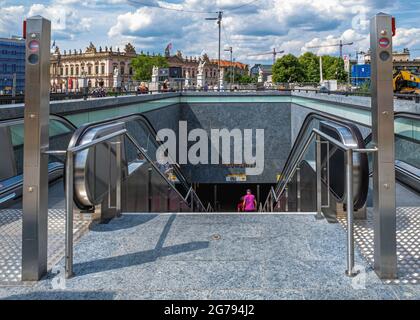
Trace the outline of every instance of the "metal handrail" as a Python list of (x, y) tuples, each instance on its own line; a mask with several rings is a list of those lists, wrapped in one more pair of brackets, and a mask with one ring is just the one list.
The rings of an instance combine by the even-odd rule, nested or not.
[(355, 276), (356, 274), (354, 270), (354, 230), (353, 217), (354, 213), (353, 198), (353, 153), (374, 153), (378, 151), (376, 147), (367, 149), (363, 149), (356, 147), (350, 147), (345, 145), (339, 141), (324, 133), (317, 129), (313, 128), (310, 134), (307, 138), (302, 149), (287, 176), (281, 188), (279, 193), (273, 192), (274, 188), (271, 189), (264, 206), (265, 211), (269, 203), (272, 211), (273, 201), (275, 199), (277, 203), (291, 178), (295, 173), (313, 139), (316, 138), (317, 144), (317, 159), (316, 163), (317, 181), (317, 218), (322, 217), (322, 198), (321, 177), (320, 173), (321, 169), (320, 156), (320, 152), (321, 138), (325, 140), (345, 152), (346, 179), (345, 182), (347, 197), (346, 195), (347, 209), (347, 267), (346, 274), (349, 276)]
[[(185, 198), (182, 195), (173, 184), (159, 169), (153, 162), (144, 150), (138, 144), (128, 132), (127, 129), (122, 129), (78, 146), (69, 147), (66, 152), (66, 195), (65, 199), (66, 205), (65, 241), (65, 276), (68, 278), (72, 276), (73, 272), (73, 199), (74, 167), (74, 155), (97, 145), (101, 143), (107, 142), (118, 137), (125, 136), (133, 143), (136, 148), (142, 155), (162, 177), (168, 184), (180, 197), (188, 206), (188, 196), (192, 196), (191, 206), (192, 210), (194, 206), (194, 201), (193, 197), (196, 197), (200, 206), (206, 211), (205, 207), (192, 187), (189, 190)], [(117, 183), (121, 183), (121, 146), (118, 145), (119, 150), (116, 155), (118, 164), (119, 165)], [(117, 186), (117, 203), (116, 207), (117, 211), (121, 211), (121, 186)], [(51, 151), (55, 153), (63, 153), (63, 151)]]
[[(127, 133), (127, 129), (123, 129), (104, 136), (82, 145), (68, 148), (66, 152), (66, 187), (65, 191), (66, 195), (65, 199), (66, 205), (65, 241), (65, 276), (68, 278), (72, 276), (73, 272), (73, 199), (74, 167), (74, 155), (79, 152), (88, 149), (101, 143), (107, 142), (117, 137), (120, 137)], [(117, 200), (117, 207), (122, 203)], [(117, 159), (120, 159), (119, 155), (117, 153)], [(119, 196), (117, 192), (117, 198)]]
[(164, 175), (158, 167), (157, 167), (153, 161), (140, 145), (137, 142), (126, 129), (125, 135), (133, 144), (136, 148), (142, 155), (152, 166), (161, 176), (185, 202), (188, 204), (188, 203), (187, 199), (190, 193), (190, 189), (188, 192), (184, 199), (184, 197), (175, 187), (171, 181), (167, 178), (165, 174)]
[(210, 202), (209, 202), (206, 209), (206, 212), (214, 212), (214, 210)]
[[(91, 123), (88, 123), (78, 128), (74, 134), (78, 136), (74, 139), (72, 138), (75, 144), (80, 140), (80, 136), (81, 136), (88, 130), (94, 127), (96, 127), (113, 122), (119, 122), (117, 121), (126, 122), (135, 120), (139, 120), (142, 124), (146, 126), (147, 130), (150, 131), (153, 136), (157, 136), (156, 131), (148, 119), (144, 115), (140, 113), (135, 113), (137, 114), (126, 115), (111, 119), (107, 119)], [(189, 186), (185, 177), (181, 169), (178, 164), (173, 161), (174, 165), (172, 167), (176, 172), (177, 177), (180, 178), (182, 184), (185, 188), (187, 190)], [(156, 140), (152, 140), (158, 146), (162, 144), (162, 143)], [(170, 155), (167, 156), (171, 159)]]
[(204, 210), (205, 212), (206, 208), (202, 203), (200, 199), (193, 188), (191, 186), (187, 193), (185, 197), (177, 190), (173, 184), (160, 170), (154, 163), (147, 153), (135, 140), (130, 133), (126, 132), (125, 135), (134, 145), (138, 151), (142, 154), (142, 156), (146, 158), (151, 165), (155, 168), (166, 182), (173, 188), (175, 192), (177, 192), (180, 197), (188, 204), (188, 197), (192, 194), (197, 198), (199, 203)]

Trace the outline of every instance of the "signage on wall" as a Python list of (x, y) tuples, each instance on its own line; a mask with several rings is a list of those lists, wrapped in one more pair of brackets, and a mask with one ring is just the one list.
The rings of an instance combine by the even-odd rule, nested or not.
[(247, 178), (246, 174), (229, 174), (227, 175), (226, 176), (226, 182), (246, 182), (247, 180)]

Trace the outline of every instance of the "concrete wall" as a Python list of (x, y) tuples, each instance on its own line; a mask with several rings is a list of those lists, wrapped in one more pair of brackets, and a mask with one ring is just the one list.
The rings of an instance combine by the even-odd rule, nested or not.
[[(309, 108), (303, 107), (303, 106), (292, 103), (291, 106), (291, 136), (292, 146), (295, 141), (296, 138), (299, 133), (303, 123), (307, 116), (311, 113), (316, 111)], [(370, 128), (356, 124), (357, 128), (358, 127), (362, 134), (364, 138), (368, 135), (370, 134), (371, 130)], [(343, 119), (344, 121), (347, 119)], [(340, 115), (335, 115), (338, 116)]]
[[(122, 96), (116, 97), (95, 98), (91, 98), (85, 101), (81, 99), (75, 100), (51, 101), (50, 104), (50, 113), (62, 115), (99, 110), (104, 110), (117, 107), (118, 106), (124, 106), (142, 103), (153, 102), (162, 99), (175, 98), (179, 98), (179, 93), (165, 93), (163, 94)], [(24, 108), (24, 104), (4, 105), (0, 105), (0, 120), (4, 120), (14, 118), (23, 117)]]
[[(294, 96), (303, 97), (313, 99), (318, 99), (323, 101), (327, 101), (341, 104), (345, 104), (354, 106), (371, 107), (371, 98), (369, 97), (350, 96), (338, 95), (330, 95), (323, 93), (307, 92), (303, 91), (299, 92), (294, 90), (291, 95)], [(395, 99), (394, 102), (394, 110), (397, 112), (405, 112), (420, 113), (420, 103), (415, 103), (417, 102), (411, 100)]]
[[(262, 175), (247, 177), (247, 183), (275, 183), (277, 175), (281, 171), (291, 147), (290, 135), (291, 129), (290, 114), (290, 104), (286, 103), (227, 103), (223, 104), (211, 103), (190, 104), (184, 103), (181, 106), (181, 119), (188, 122), (188, 131), (197, 128), (201, 128), (210, 133), (210, 129), (221, 129), (225, 128), (229, 130), (237, 128), (243, 132), (243, 129), (253, 129), (254, 139), (255, 139), (255, 129), (264, 129), (264, 145), (265, 154), (264, 171)], [(226, 183), (226, 174), (241, 174), (245, 173), (245, 168), (229, 167), (221, 165), (217, 165), (184, 165), (183, 170), (190, 176), (194, 182), (207, 183)], [(233, 147), (231, 142), (231, 159), (233, 159)], [(211, 151), (211, 144), (209, 141), (209, 154)], [(253, 145), (255, 155), (255, 140)]]

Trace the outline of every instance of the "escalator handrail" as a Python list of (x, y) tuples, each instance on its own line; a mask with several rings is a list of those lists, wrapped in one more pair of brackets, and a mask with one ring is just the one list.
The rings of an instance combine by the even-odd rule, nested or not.
[[(395, 112), (394, 114), (394, 121), (396, 120), (395, 119), (402, 118), (418, 120), (420, 121), (420, 114), (418, 114), (407, 112)], [(416, 181), (417, 185), (420, 185), (420, 176), (417, 175), (411, 172), (410, 172), (409, 176), (412, 180)], [(395, 170), (401, 173), (407, 174), (409, 172), (401, 168), (397, 165), (395, 165)], [(368, 145), (372, 140), (372, 132), (363, 140), (365, 140), (365, 144)], [(419, 192), (420, 192), (420, 190), (415, 190)], [(372, 173), (370, 173), (371, 177)]]
[[(295, 155), (299, 146), (301, 145), (303, 137), (306, 132), (309, 125), (312, 121), (316, 119), (321, 120), (329, 120), (345, 125), (347, 124), (346, 119), (341, 117), (323, 113), (321, 112), (310, 112), (306, 117), (297, 136), (293, 145), (292, 149), (289, 154), (282, 171), (281, 176), (282, 178), (286, 174), (291, 162)], [(407, 112), (394, 112), (394, 119), (399, 118), (409, 118), (413, 119), (420, 120), (420, 114), (418, 114)], [(283, 179), (277, 183), (275, 190), (277, 196), (281, 196), (279, 195), (278, 191), (281, 186)], [(364, 140), (366, 145), (370, 142), (372, 137), (372, 132)], [(369, 125), (365, 127), (370, 127)], [(420, 183), (420, 176), (419, 181)]]
[[(292, 161), (299, 146), (301, 145), (303, 137), (306, 132), (309, 125), (312, 121), (316, 119), (321, 120), (328, 120), (336, 122), (343, 125), (348, 125), (348, 121), (343, 118), (336, 116), (331, 115), (318, 112), (310, 112), (306, 117), (296, 138), (291, 151), (290, 152), (281, 173), (281, 178), (287, 173), (288, 169), (291, 164), (290, 162)], [(283, 180), (282, 178), (277, 184), (275, 190), (278, 196), (278, 191)]]
[(165, 181), (184, 201), (188, 206), (188, 201), (190, 194), (192, 194), (197, 197), (198, 201), (202, 208), (206, 211), (206, 209), (199, 198), (194, 189), (191, 186), (185, 197), (178, 191), (171, 181), (167, 178), (165, 174), (162, 173), (153, 161), (149, 156), (137, 142), (132, 135), (127, 132), (123, 133), (135, 147), (149, 163), (161, 176)]
[[(64, 124), (68, 127), (74, 130), (78, 129), (77, 128), (72, 122), (63, 116), (55, 114), (53, 114), (53, 113), (49, 115), (49, 119), (55, 120)], [(16, 118), (0, 119), (0, 127), (5, 126), (9, 124), (12, 125), (17, 124), (24, 123), (24, 117), (14, 117)]]
[[(142, 123), (146, 125), (147, 129), (156, 137), (157, 135), (156, 131), (148, 119), (144, 115), (139, 113), (136, 113), (131, 115), (126, 115), (111, 119), (107, 119), (95, 122), (88, 123), (83, 125), (76, 130), (74, 134), (69, 143), (69, 147), (75, 146), (79, 143), (85, 132), (95, 127), (114, 122), (122, 122), (120, 121), (126, 122), (139, 119)], [(187, 191), (190, 186), (187, 182), (186, 178), (177, 162), (171, 161), (175, 163), (173, 167), (177, 173), (181, 176), (183, 181), (181, 182)], [(159, 145), (163, 144), (159, 141), (153, 140), (155, 142)]]
[[(394, 115), (394, 120), (400, 118), (406, 118), (410, 119), (419, 120), (420, 122), (420, 114), (418, 114), (407, 112), (395, 112)], [(365, 139), (365, 143), (367, 144), (371, 142), (372, 140), (372, 131)]]
[[(332, 115), (321, 112), (316, 112), (316, 111), (308, 114), (306, 117), (296, 138), (293, 146), (285, 163), (284, 168), (287, 166), (291, 159), (292, 155), (295, 151), (295, 150), (299, 145), (299, 140), (301, 140), (303, 135), (306, 131), (306, 128), (312, 120), (316, 119), (323, 120), (329, 120), (337, 122), (346, 125), (348, 120), (342, 117)], [(410, 118), (420, 120), (420, 114), (417, 114), (403, 111), (405, 112), (394, 112), (394, 118)], [(370, 142), (372, 134), (370, 133), (365, 139), (365, 144)], [(369, 128), (370, 126), (365, 125)]]
[[(338, 140), (319, 130), (313, 127), (309, 136), (304, 141), (303, 147), (299, 153), (296, 161), (294, 161), (292, 166), (284, 180), (285, 181), (289, 181), (298, 168), (299, 164), (302, 160), (312, 141), (317, 136), (327, 141), (331, 144), (345, 152), (350, 151), (348, 150), (353, 150), (353, 152), (365, 153), (372, 152), (376, 152), (378, 149), (366, 149), (368, 148), (361, 149), (357, 146), (358, 147), (351, 147), (344, 144)], [(267, 204), (271, 197), (269, 196), (274, 197), (275, 202), (278, 202), (287, 184), (288, 183), (284, 183), (281, 187), (280, 192), (275, 191), (272, 195), (272, 190), (267, 198), (264, 208), (265, 208)]]
[[(2, 183), (6, 183), (6, 185), (2, 185), (0, 188), (0, 199), (5, 194), (12, 192), (17, 188), (21, 188), (23, 185), (23, 174), (21, 174), (1, 181)], [(57, 162), (53, 162), (48, 164), (48, 173), (49, 175), (58, 171), (63, 171), (64, 167), (65, 166), (61, 163)]]
[[(186, 197), (184, 198), (172, 183), (159, 169), (153, 161), (149, 156), (137, 142), (127, 131), (128, 130), (124, 129), (109, 134), (105, 136), (98, 138), (86, 143), (75, 146), (68, 147), (67, 152), (67, 158), (69, 158), (69, 154), (77, 154), (77, 153), (85, 150), (97, 145), (98, 144), (116, 137), (119, 136), (125, 135), (128, 139), (147, 161), (158, 173), (165, 181), (180, 197), (189, 206), (188, 200), (188, 196), (193, 193), (195, 194), (194, 190), (191, 188)], [(202, 207), (204, 207), (201, 202), (200, 200)]]

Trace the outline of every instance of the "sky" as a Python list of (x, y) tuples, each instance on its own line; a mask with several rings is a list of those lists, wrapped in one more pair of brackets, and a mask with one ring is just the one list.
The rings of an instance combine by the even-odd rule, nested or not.
[[(205, 19), (217, 16), (217, 11), (223, 11), (221, 44), (222, 50), (232, 45), (234, 60), (248, 63), (271, 63), (272, 55), (254, 55), (269, 52), (274, 48), (297, 55), (309, 51), (319, 54), (339, 55), (338, 47), (326, 47), (319, 49), (308, 48), (315, 46), (336, 44), (341, 40), (355, 43), (344, 48), (344, 53), (355, 57), (357, 52), (369, 50), (369, 20), (375, 13), (382, 12), (391, 14), (397, 18), (397, 35), (394, 39), (394, 48), (398, 50), (405, 48), (412, 49), (412, 58), (420, 57), (420, 0), (169, 0), (165, 1), (153, 0), (54, 0), (18, 1), (0, 0), (0, 37), (8, 37), (22, 34), (22, 21), (27, 17), (40, 14), (52, 21), (52, 38), (61, 50), (85, 49), (91, 41), (98, 47), (110, 46), (123, 48), (128, 41), (133, 44), (138, 52), (163, 53), (168, 43), (172, 43), (172, 53), (181, 50), (185, 56), (199, 56), (203, 51), (213, 58), (217, 58), (218, 35), (217, 22)], [(222, 59), (229, 59), (230, 53), (222, 51)]]

